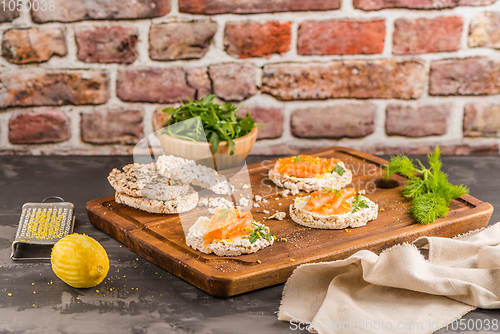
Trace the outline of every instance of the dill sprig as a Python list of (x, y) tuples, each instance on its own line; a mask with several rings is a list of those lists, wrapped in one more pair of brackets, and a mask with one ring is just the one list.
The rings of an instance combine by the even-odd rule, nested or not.
[(269, 229), (261, 225), (251, 222), (254, 227), (254, 228), (251, 232), (249, 238), (250, 243), (252, 244), (256, 242), (257, 240), (262, 239), (269, 240), (267, 241), (272, 242), (275, 234), (270, 234)]
[(227, 208), (229, 209), (218, 209), (216, 212), (217, 217), (216, 218), (217, 221), (222, 221), (229, 220), (227, 219), (234, 217), (236, 213), (235, 209), (231, 208)]
[(338, 196), (340, 194), (340, 190), (335, 189), (330, 187), (327, 187), (322, 189), (322, 193), (323, 195), (327, 195), (333, 193)]
[(352, 210), (351, 212), (354, 213), (358, 212), (360, 209), (365, 208), (369, 208), (369, 205), (367, 201), (362, 199), (360, 194), (359, 194), (355, 196), (354, 195), (354, 200), (351, 202)]
[(398, 173), (409, 179), (405, 184), (402, 194), (406, 197), (411, 199), (410, 212), (419, 223), (426, 224), (434, 222), (436, 218), (448, 216), (450, 201), (470, 192), (467, 187), (463, 185), (454, 185), (448, 182), (446, 173), (441, 172), (440, 150), (437, 146), (433, 154), (428, 155), (428, 162), (431, 167), (427, 168), (417, 159), (418, 168), (411, 159), (404, 155), (399, 155), (391, 158), (389, 164), (385, 169), (385, 180), (389, 179), (393, 174)]

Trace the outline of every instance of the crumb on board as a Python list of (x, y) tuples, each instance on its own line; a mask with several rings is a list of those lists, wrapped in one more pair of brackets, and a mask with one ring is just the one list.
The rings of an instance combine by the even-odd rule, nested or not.
[(225, 209), (230, 208), (234, 206), (233, 203), (225, 198), (221, 197), (209, 198), (204, 197), (199, 200), (198, 205), (199, 206), (204, 206), (216, 208)]
[(283, 220), (286, 216), (286, 214), (287, 213), (278, 211), (276, 212), (267, 219), (270, 219)]
[(269, 214), (269, 211), (267, 210), (263, 210), (264, 215), (265, 214)]
[(285, 189), (285, 190), (280, 193), (280, 194), (283, 198), (287, 198), (290, 193), (290, 190), (289, 189)]
[(239, 199), (239, 202), (238, 202), (240, 206), (246, 207), (250, 205), (250, 201), (247, 198), (243, 197)]

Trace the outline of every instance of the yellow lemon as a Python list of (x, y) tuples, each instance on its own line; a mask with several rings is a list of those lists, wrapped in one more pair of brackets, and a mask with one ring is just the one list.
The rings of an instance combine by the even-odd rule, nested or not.
[(64, 237), (57, 242), (52, 249), (51, 258), (52, 269), (59, 278), (69, 285), (76, 288), (89, 288), (98, 285), (107, 275), (109, 268), (109, 260), (106, 252), (102, 245), (94, 239), (86, 235), (74, 233)]

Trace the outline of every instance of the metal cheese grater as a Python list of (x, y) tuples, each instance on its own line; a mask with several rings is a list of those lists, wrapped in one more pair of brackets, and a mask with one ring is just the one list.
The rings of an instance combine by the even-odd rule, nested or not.
[[(45, 260), (50, 259), (51, 250), (53, 245), (61, 238), (73, 232), (75, 219), (74, 212), (74, 205), (69, 202), (65, 202), (61, 197), (53, 196), (45, 199), (40, 203), (27, 203), (23, 205), (18, 229), (15, 240), (12, 245), (11, 259), (16, 260)], [(45, 203), (52, 198), (62, 202), (50, 203)]]

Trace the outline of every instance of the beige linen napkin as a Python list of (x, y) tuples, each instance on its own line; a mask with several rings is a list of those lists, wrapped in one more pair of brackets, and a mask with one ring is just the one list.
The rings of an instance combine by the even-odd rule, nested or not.
[(280, 308), (278, 320), (290, 321), (290, 329), (303, 329), (310, 324), (319, 334), (340, 333), (432, 333), (477, 307), (484, 308), (500, 308), (500, 222), (485, 229), (450, 239), (437, 237), (422, 237), (412, 243), (395, 246), (378, 255), (366, 250), (359, 251), (345, 260), (302, 265), (297, 268), (286, 283)]

